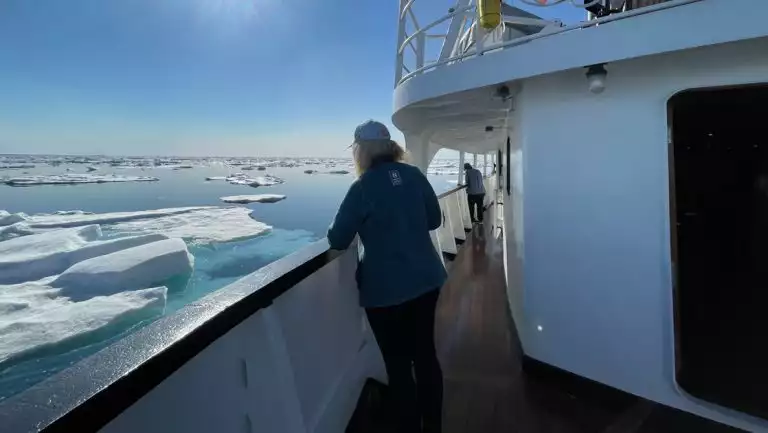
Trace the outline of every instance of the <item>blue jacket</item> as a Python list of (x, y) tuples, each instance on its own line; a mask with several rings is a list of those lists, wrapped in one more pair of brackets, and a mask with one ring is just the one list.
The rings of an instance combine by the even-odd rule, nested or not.
[(417, 167), (395, 162), (383, 162), (373, 166), (352, 184), (327, 234), (332, 249), (346, 249), (358, 233), (364, 247), (359, 272), (360, 303), (364, 307), (380, 307), (396, 305), (412, 299), (442, 286), (447, 278), (447, 274), (440, 258), (432, 243), (429, 232), (442, 226), (442, 214), (436, 195), (428, 180)]

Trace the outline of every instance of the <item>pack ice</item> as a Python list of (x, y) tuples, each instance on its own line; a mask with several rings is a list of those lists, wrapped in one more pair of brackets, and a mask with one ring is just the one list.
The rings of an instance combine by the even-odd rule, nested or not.
[(6, 361), (21, 360), (32, 357), (44, 351), (48, 354), (61, 353), (88, 342), (93, 342), (93, 335), (100, 330), (107, 330), (111, 327), (115, 328), (156, 316), (162, 313), (166, 300), (166, 287), (159, 287), (120, 293), (110, 296), (99, 296), (80, 302), (73, 302), (63, 297), (57, 297), (54, 289), (47, 293), (41, 290), (35, 293), (33, 288), (28, 292), (26, 287), (10, 287), (0, 288), (0, 367), (8, 365)]
[(126, 182), (141, 182), (158, 181), (158, 178), (141, 176), (104, 175), (90, 174), (89, 173), (77, 174), (69, 173), (71, 174), (51, 175), (32, 175), (20, 177), (13, 177), (2, 180), (6, 185), (19, 187), (24, 186), (53, 185), (64, 185), (113, 183)]
[[(59, 275), (33, 281), (0, 286), (0, 363), (16, 358), (31, 356), (36, 352), (45, 349), (46, 353), (62, 351), (86, 342), (93, 342), (96, 331), (103, 337), (111, 334), (109, 327), (125, 326), (161, 313), (165, 305), (168, 288), (183, 289), (192, 270), (193, 260), (184, 242), (179, 239), (162, 239), (83, 260), (71, 266)], [(55, 231), (35, 236), (52, 238), (52, 245), (62, 246), (60, 234)], [(96, 232), (91, 228), (81, 231), (76, 242), (87, 242)], [(36, 249), (26, 251), (25, 255), (31, 259), (35, 258)], [(78, 249), (73, 249), (68, 255), (77, 254)], [(138, 243), (150, 240), (145, 236)], [(38, 239), (38, 245), (43, 244), (42, 239)], [(77, 237), (69, 233), (70, 239)]]
[(11, 214), (6, 219), (16, 215), (16, 223), (3, 227), (0, 221), (0, 240), (23, 234), (39, 233), (54, 229), (80, 227), (87, 225), (98, 224), (113, 232), (129, 235), (137, 235), (151, 233), (161, 233), (169, 237), (181, 238), (196, 243), (227, 242), (255, 237), (268, 232), (272, 227), (251, 218), (249, 209), (238, 207), (195, 207), (173, 208), (132, 212), (119, 212), (96, 214), (90, 214), (82, 212), (60, 212), (53, 214), (42, 214), (29, 216), (21, 214)]
[(234, 185), (242, 185), (254, 187), (267, 186), (271, 186), (284, 183), (283, 179), (276, 176), (267, 174), (263, 176), (253, 177), (244, 173), (235, 173), (225, 177), (221, 176), (214, 176), (206, 177), (206, 181), (212, 181), (223, 180)]
[(249, 203), (272, 203), (280, 201), (285, 199), (287, 197), (285, 195), (277, 194), (258, 194), (256, 195), (244, 195), (221, 197), (220, 200), (226, 203), (248, 204)]
[[(272, 228), (251, 218), (249, 209), (241, 207), (190, 207), (134, 212), (122, 212), (95, 214), (79, 211), (63, 211), (50, 214), (29, 215), (0, 211), (0, 368), (29, 359), (65, 352), (116, 335), (139, 321), (162, 314), (169, 291), (184, 290), (193, 269), (193, 258), (185, 241), (200, 243), (226, 242), (259, 236)], [(13, 231), (15, 237), (3, 237)]]

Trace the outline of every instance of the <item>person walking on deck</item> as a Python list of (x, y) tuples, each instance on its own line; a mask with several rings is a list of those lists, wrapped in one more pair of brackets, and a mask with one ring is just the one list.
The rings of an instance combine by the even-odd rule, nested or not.
[(350, 187), (327, 234), (331, 249), (346, 249), (358, 234), (364, 249), (357, 273), (361, 307), (365, 308), (367, 317), (384, 359), (399, 433), (439, 433), (441, 429), (443, 386), (443, 376), (436, 354), (434, 338), (435, 313), (439, 291), (448, 276), (429, 233), (441, 226), (443, 217), (436, 194), (424, 174), (416, 167), (403, 163), (405, 151), (391, 139), (387, 128), (379, 122), (368, 121), (357, 127), (354, 134), (353, 155), (359, 177)]
[(472, 222), (477, 222), (482, 223), (484, 211), (483, 207), (484, 203), (485, 190), (483, 182), (483, 175), (479, 170), (472, 167), (468, 162), (464, 164), (467, 193), (470, 214)]

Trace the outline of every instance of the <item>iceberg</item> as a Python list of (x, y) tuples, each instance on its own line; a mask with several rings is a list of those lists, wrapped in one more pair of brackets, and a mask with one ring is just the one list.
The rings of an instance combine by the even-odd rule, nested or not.
[(206, 177), (206, 181), (222, 181), (227, 179), (227, 177), (223, 176), (209, 176), (211, 177)]
[(272, 203), (280, 201), (285, 199), (287, 197), (285, 195), (275, 194), (259, 194), (257, 195), (243, 195), (222, 197), (219, 199), (226, 203), (248, 204), (249, 203)]
[(163, 286), (121, 293), (110, 296), (99, 296), (80, 302), (75, 302), (63, 297), (51, 297), (55, 291), (25, 286), (0, 286), (0, 349), (0, 363), (21, 358), (34, 356), (44, 350), (48, 354), (65, 351), (70, 347), (93, 342), (95, 333), (109, 327), (149, 319), (162, 313), (166, 303), (167, 289)]
[(79, 228), (62, 229), (11, 239), (0, 243), (0, 284), (11, 284), (35, 280), (61, 273), (77, 263), (96, 257), (133, 247), (169, 239), (160, 233), (104, 240), (99, 225), (87, 225)]
[(100, 296), (108, 296), (127, 291), (166, 284), (169, 280), (182, 277), (186, 280), (192, 272), (194, 260), (182, 239), (165, 239), (84, 260), (72, 266), (50, 282), (50, 286), (59, 289), (59, 295), (66, 296), (75, 302)]
[(154, 177), (136, 176), (109, 175), (85, 174), (75, 174), (74, 173), (59, 175), (33, 175), (21, 177), (14, 177), (3, 180), (6, 185), (18, 187), (25, 186), (54, 185), (100, 184), (105, 183), (132, 182), (145, 182), (158, 181), (159, 179)]
[(346, 170), (341, 169), (339, 170), (332, 170), (327, 173), (332, 174), (339, 174), (343, 175), (351, 173), (350, 172)]

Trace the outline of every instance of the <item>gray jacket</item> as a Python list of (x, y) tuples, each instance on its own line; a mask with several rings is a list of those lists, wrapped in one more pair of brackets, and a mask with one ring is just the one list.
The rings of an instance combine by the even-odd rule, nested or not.
[(467, 194), (472, 195), (478, 195), (486, 193), (483, 182), (483, 175), (479, 170), (475, 168), (467, 169), (465, 176), (466, 176)]

